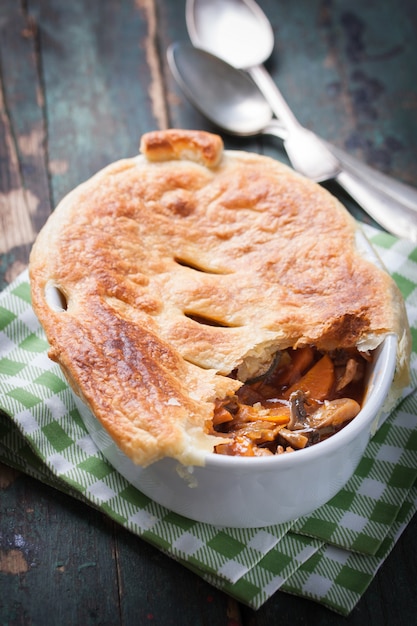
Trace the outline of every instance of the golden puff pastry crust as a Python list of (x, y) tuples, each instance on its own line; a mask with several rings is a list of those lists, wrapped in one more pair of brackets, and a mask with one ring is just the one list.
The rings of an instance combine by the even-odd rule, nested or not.
[(167, 455), (187, 464), (201, 464), (220, 439), (208, 433), (216, 399), (234, 393), (243, 382), (227, 376), (238, 367), (248, 375), (262, 369), (276, 350), (312, 344), (322, 350), (354, 346), (363, 351), (375, 349), (389, 332), (398, 334), (397, 388), (407, 383), (410, 338), (403, 300), (390, 276), (370, 262), (356, 247), (357, 224), (332, 194), (271, 158), (239, 151), (225, 151), (220, 137), (209, 133), (173, 129), (145, 134), (141, 142), (141, 155), (113, 163), (68, 194), (54, 211), (35, 242), (30, 261), (33, 306), (50, 342), (50, 357), (59, 363), (70, 384), (122, 449), (134, 462), (145, 466)]

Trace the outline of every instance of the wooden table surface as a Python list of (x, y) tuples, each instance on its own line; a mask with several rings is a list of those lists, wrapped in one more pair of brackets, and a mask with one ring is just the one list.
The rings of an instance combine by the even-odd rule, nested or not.
[[(141, 133), (157, 128), (176, 127), (213, 129), (182, 97), (167, 67), (165, 50), (173, 40), (187, 40), (183, 0), (0, 0), (0, 284), (3, 288), (26, 267), (32, 241), (59, 200), (73, 187), (111, 161), (136, 154)], [(352, 614), (345, 619), (314, 603), (278, 592), (257, 612), (235, 602), (151, 546), (109, 521), (105, 516), (52, 489), (3, 466), (0, 470), (0, 623), (10, 625), (168, 624), (179, 625), (257, 625), (286, 624), (407, 625), (416, 623), (417, 595), (417, 521), (413, 520)], [(276, 48), (268, 66), (302, 123), (370, 164), (410, 184), (417, 184), (417, 6), (414, 0), (350, 0), (299, 0), (295, 2), (259, 1), (272, 22), (276, 36)], [(274, 139), (236, 139), (224, 136), (226, 146), (260, 151), (286, 161), (281, 145)], [(354, 204), (340, 194), (354, 214), (363, 215)]]

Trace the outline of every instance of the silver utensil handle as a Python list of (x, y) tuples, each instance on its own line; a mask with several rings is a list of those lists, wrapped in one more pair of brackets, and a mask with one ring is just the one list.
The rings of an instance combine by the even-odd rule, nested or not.
[[(397, 206), (400, 213), (405, 208), (409, 209), (410, 219), (417, 220), (417, 189), (379, 171), (348, 153), (344, 150), (324, 141), (325, 144), (339, 161), (342, 169), (361, 179), (363, 183), (375, 190), (375, 193), (382, 193), (386, 202), (389, 197), (393, 204), (393, 210)], [(278, 120), (273, 119), (263, 131), (264, 134), (274, 136), (284, 140), (288, 134), (283, 124)]]
[(375, 169), (343, 150), (326, 142), (327, 147), (328, 147), (340, 162), (344, 169), (361, 177), (364, 181), (366, 180), (376, 188), (381, 190), (389, 196), (396, 199), (400, 203), (414, 211), (417, 219), (417, 189)]
[[(376, 190), (380, 191), (397, 202), (400, 207), (405, 206), (417, 215), (417, 188), (413, 187), (375, 169), (342, 149), (331, 144), (321, 138), (321, 140), (325, 145), (338, 160), (342, 169), (358, 177), (365, 183), (369, 184)], [(274, 135), (283, 140), (287, 138), (288, 132), (281, 119), (272, 119), (262, 133)], [(276, 93), (274, 98), (277, 105)], [(268, 75), (268, 81), (272, 78)], [(284, 99), (285, 107), (287, 107)], [(275, 110), (278, 111), (276, 105)]]
[(406, 206), (387, 194), (381, 189), (377, 189), (369, 184), (351, 171), (342, 170), (335, 178), (339, 185), (344, 188), (373, 219), (391, 233), (401, 238), (405, 238), (417, 243), (417, 215), (415, 211)]
[[(391, 178), (381, 174), (384, 185), (379, 185), (380, 174), (368, 166), (363, 170), (360, 160), (350, 158), (346, 168), (344, 168), (344, 151), (337, 150), (337, 156), (343, 169), (335, 179), (363, 208), (375, 221), (388, 231), (397, 236), (417, 241), (417, 216), (416, 205), (409, 206), (403, 202), (398, 197), (387, 192), (387, 184), (384, 179)], [(275, 136), (285, 140), (287, 132), (284, 126), (277, 120), (273, 120), (263, 131), (264, 134)], [(400, 185), (407, 188), (407, 201), (415, 195), (414, 189), (400, 183)], [(379, 175), (373, 177), (374, 172)]]
[(301, 125), (293, 113), (271, 76), (263, 66), (254, 66), (247, 69), (247, 71), (256, 85), (267, 101), (276, 117), (281, 121), (288, 130), (292, 128), (300, 128)]

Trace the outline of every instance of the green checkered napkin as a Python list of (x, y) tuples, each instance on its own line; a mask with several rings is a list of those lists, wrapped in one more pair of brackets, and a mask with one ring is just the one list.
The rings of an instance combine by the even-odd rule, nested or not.
[(5, 413), (0, 413), (0, 460), (86, 502), (104, 512), (114, 520), (184, 564), (214, 585), (254, 608), (258, 608), (278, 589), (310, 598), (346, 615), (352, 610), (417, 508), (417, 396), (414, 392), (417, 386), (417, 249), (412, 243), (399, 240), (366, 226), (365, 231), (405, 297), (413, 336), (414, 350), (412, 360), (413, 382), (402, 400), (371, 441), (353, 477), (331, 501), (313, 513), (294, 522), (257, 529), (219, 528), (191, 521), (158, 505), (130, 485), (106, 460), (93, 443), (76, 409), (72, 395), (59, 369), (47, 356), (48, 344), (30, 305), (30, 291), (26, 271), (0, 295), (0, 407)]

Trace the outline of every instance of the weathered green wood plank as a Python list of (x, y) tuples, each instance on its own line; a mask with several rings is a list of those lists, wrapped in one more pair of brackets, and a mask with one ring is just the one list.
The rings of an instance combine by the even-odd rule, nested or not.
[(370, 0), (366, 3), (356, 0), (347, 3), (342, 0), (302, 0), (292, 3), (261, 0), (260, 4), (271, 20), (276, 37), (274, 54), (268, 67), (300, 121), (340, 147), (345, 147), (370, 164), (412, 184), (417, 185), (417, 164), (411, 157), (417, 144), (417, 60), (416, 46), (417, 24), (417, 7), (414, 0)]
[(236, 603), (194, 574), (167, 557), (154, 548), (126, 532), (117, 533), (116, 549), (119, 566), (121, 597), (120, 611), (122, 624), (161, 624), (168, 626), (198, 626), (227, 624), (227, 614), (238, 611)]
[(40, 74), (40, 61), (37, 41), (38, 35), (37, 26), (25, 10), (23, 3), (10, 0), (4, 0), (1, 5), (0, 12), (1, 33), (0, 42), (1, 76), (3, 85), (4, 113), (9, 119), (12, 135), (10, 139), (13, 144), (19, 164), (18, 169), (18, 181), (30, 197), (27, 201), (30, 205), (31, 214), (35, 231), (42, 226), (50, 212), (48, 181), (46, 166), (46, 157), (44, 107), (43, 89)]
[(108, 523), (103, 516), (54, 490), (26, 477), (21, 476), (0, 491), (0, 608), (1, 624), (68, 624), (119, 624), (118, 601), (119, 592), (113, 544), (113, 525)]
[(151, 11), (145, 8), (153, 3), (136, 3), (129, 0), (118, 2), (62, 2), (58, 0), (28, 0), (28, 10), (39, 27), (39, 45), (42, 62), (42, 78), (45, 91), (45, 103), (47, 118), (48, 150), (53, 201), (54, 205), (71, 189), (113, 160), (137, 153), (139, 137), (144, 131), (156, 128), (164, 118), (163, 103), (159, 102), (155, 86), (159, 78), (157, 69), (149, 68), (149, 58), (153, 59), (154, 47), (150, 34)]
[(36, 44), (36, 29), (20, 4), (11, 0), (5, 0), (0, 7), (0, 250), (3, 255), (0, 264), (0, 286), (3, 287), (21, 271), (27, 262), (31, 244), (50, 211), (48, 181), (46, 169), (45, 136), (44, 128), (42, 88), (39, 78)]
[(98, 624), (102, 625), (159, 623), (166, 625), (196, 626), (208, 624), (227, 624), (227, 612), (235, 609), (229, 599), (156, 549), (128, 532), (115, 526), (99, 513), (54, 490), (23, 476), (17, 476), (10, 471), (2, 474), (11, 478), (0, 483), (0, 623), (25, 625), (31, 623), (41, 626), (58, 624), (62, 626)]

